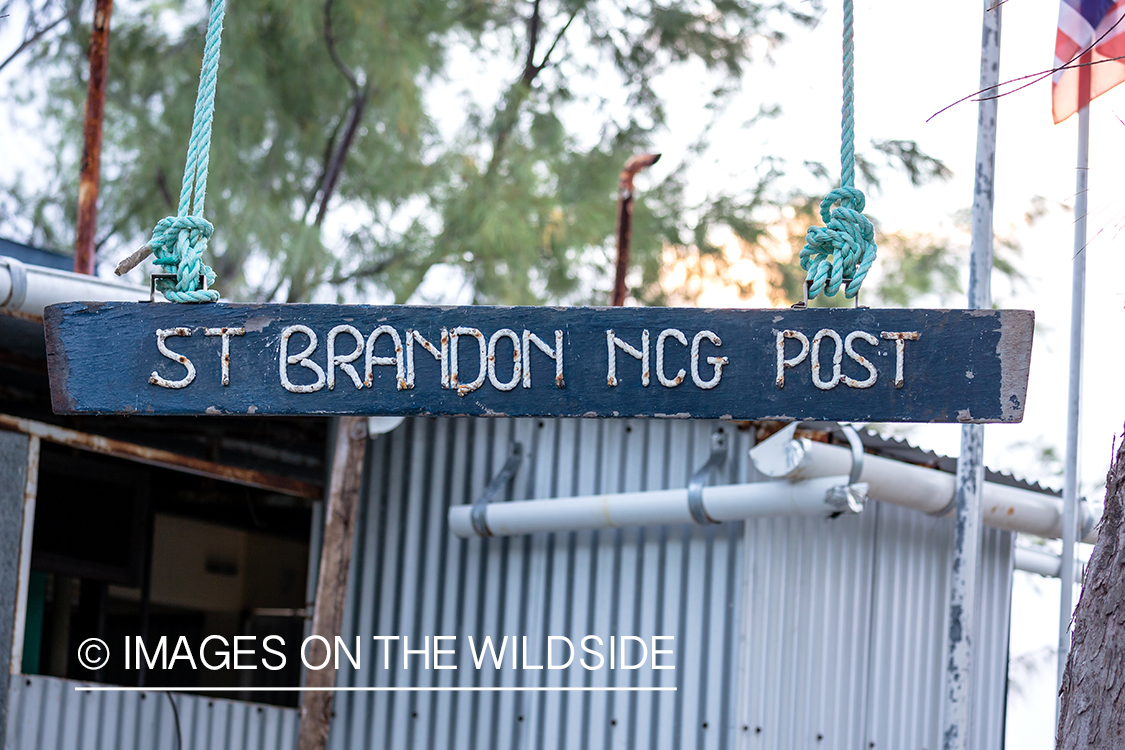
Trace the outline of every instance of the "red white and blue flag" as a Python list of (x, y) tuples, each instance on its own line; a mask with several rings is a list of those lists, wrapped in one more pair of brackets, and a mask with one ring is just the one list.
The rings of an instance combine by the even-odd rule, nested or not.
[[(1080, 107), (1125, 80), (1125, 59), (1112, 60), (1125, 57), (1125, 0), (1061, 0), (1054, 65), (1057, 69), (1072, 63), (1092, 62), (1097, 64), (1058, 70), (1053, 74), (1053, 114), (1055, 123), (1059, 123), (1078, 111)], [(1089, 94), (1082, 91), (1089, 85)]]

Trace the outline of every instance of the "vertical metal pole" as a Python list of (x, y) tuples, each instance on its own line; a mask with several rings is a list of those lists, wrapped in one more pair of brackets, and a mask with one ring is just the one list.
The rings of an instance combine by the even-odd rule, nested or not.
[(97, 221), (97, 202), (100, 174), (100, 161), (106, 88), (110, 18), (112, 10), (112, 0), (96, 0), (89, 54), (89, 76), (84, 127), (84, 144), (79, 187), (74, 269), (75, 273), (95, 275), (95, 240)]
[(626, 275), (629, 267), (630, 257), (634, 200), (634, 176), (645, 168), (654, 164), (660, 159), (661, 154), (639, 154), (630, 158), (626, 163), (619, 177), (619, 187), (616, 232), (615, 230), (617, 255), (614, 287), (611, 306), (623, 306), (626, 296)]
[[(983, 425), (963, 425), (961, 433), (961, 448), (957, 468), (955, 497), (956, 507), (955, 548), (952, 562), (946, 670), (944, 686), (944, 724), (942, 738), (944, 750), (963, 750), (971, 746), (972, 697), (976, 619), (977, 571), (981, 537), (981, 509), (984, 478)], [(991, 280), (993, 246), (994, 169), (997, 127), (997, 99), (988, 99), (979, 103), (968, 304), (971, 309), (991, 308)], [(999, 82), (1001, 5), (985, 0), (981, 51), (980, 90), (987, 92), (994, 91)]]
[[(1078, 534), (1078, 512), (1081, 387), (1083, 341), (1088, 201), (1090, 66), (1092, 55), (1088, 53), (1080, 59), (1085, 65), (1079, 68), (1078, 147), (1076, 165), (1076, 190), (1074, 214), (1074, 251), (1072, 259), (1072, 284), (1069, 379), (1067, 406), (1067, 436), (1063, 498), (1063, 549), (1060, 574), (1060, 605), (1058, 639), (1057, 688), (1061, 687), (1070, 647), (1070, 624), (1073, 608), (1073, 582), (1075, 578), (1075, 559)], [(1056, 727), (1058, 722), (1060, 703), (1056, 696)]]

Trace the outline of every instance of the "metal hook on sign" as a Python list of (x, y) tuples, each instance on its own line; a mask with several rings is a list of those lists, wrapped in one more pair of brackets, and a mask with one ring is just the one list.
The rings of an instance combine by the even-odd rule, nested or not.
[(703, 489), (706, 480), (712, 472), (724, 464), (728, 455), (726, 434), (721, 429), (711, 434), (711, 453), (706, 463), (692, 475), (688, 485), (688, 509), (695, 522), (702, 525), (719, 523), (708, 516), (703, 505)]
[(809, 289), (812, 282), (806, 279), (802, 281), (802, 301), (791, 306), (791, 309), (803, 309), (808, 308), (809, 302)]
[(488, 537), (492, 535), (487, 522), (487, 506), (500, 490), (508, 484), (517, 472), (522, 462), (522, 442), (512, 442), (510, 455), (498, 474), (493, 478), (473, 505), (470, 515), (471, 525), (476, 534), (481, 537)]
[[(150, 275), (150, 293), (148, 302), (155, 302), (156, 288), (156, 281), (161, 280), (175, 282), (178, 277), (176, 273), (154, 273)], [(199, 275), (200, 283), (200, 287), (203, 291), (208, 289), (206, 275), (201, 271)]]
[(826, 495), (825, 500), (826, 504), (835, 509), (836, 514), (848, 512), (855, 514), (861, 513), (867, 500), (869, 485), (859, 481), (862, 475), (864, 463), (864, 448), (861, 440), (856, 430), (849, 425), (840, 425), (841, 430), (847, 439), (851, 448), (852, 464), (847, 485), (841, 485), (831, 488)]

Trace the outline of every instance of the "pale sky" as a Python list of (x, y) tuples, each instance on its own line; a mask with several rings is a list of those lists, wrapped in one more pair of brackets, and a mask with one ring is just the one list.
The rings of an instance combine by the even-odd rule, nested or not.
[[(977, 104), (964, 103), (926, 123), (932, 113), (978, 89), (982, 4), (965, 0), (930, 3), (881, 0), (856, 1), (856, 119), (860, 148), (872, 138), (914, 140), (955, 171), (952, 181), (915, 191), (902, 179), (886, 181), (884, 194), (869, 194), (867, 214), (885, 228), (919, 231), (949, 229), (954, 213), (971, 206)], [(1054, 446), (1061, 456), (1065, 443), (1067, 366), (1075, 180), (1076, 118), (1055, 127), (1051, 121), (1049, 79), (1000, 101), (995, 224), (1001, 232), (1013, 227), (1025, 250), (1019, 264), (1028, 282), (1013, 289), (1001, 282), (993, 286), (993, 300), (1002, 307), (1034, 309), (1037, 323), (1026, 417), (1024, 423), (986, 428), (986, 460), (990, 466), (1058, 485), (1062, 480), (1037, 473), (1026, 445)], [(698, 168), (699, 179), (737, 185), (764, 154), (784, 157), (794, 171), (806, 160), (818, 160), (837, 170), (840, 96), (840, 9), (838, 0), (828, 0), (829, 9), (813, 31), (800, 31), (774, 54), (774, 64), (755, 66), (744, 81), (744, 91), (719, 122), (715, 134), (719, 158)], [(1125, 255), (1119, 251), (1125, 226), (1125, 194), (1119, 188), (1125, 169), (1125, 85), (1094, 101), (1092, 113), (1086, 336), (1082, 441), (1083, 484), (1097, 500), (1110, 458), (1111, 443), (1125, 421), (1125, 394), (1119, 386), (1121, 335), (1125, 321)], [(1052, 63), (1059, 0), (1010, 0), (1004, 4), (1001, 78), (1007, 79), (1048, 69)], [(1053, 747), (1054, 657), (1038, 658), (1038, 671), (1022, 672), (1023, 691), (1009, 698), (1008, 747), (1036, 750)], [(1017, 571), (1013, 607), (1011, 659), (1055, 646), (1059, 583)], [(693, 139), (701, 120), (698, 71), (689, 71), (664, 81), (662, 90), (671, 99), (669, 131), (657, 146), (667, 157), (651, 171), (654, 179), (675, 165), (677, 152)], [(920, 445), (951, 456), (960, 452), (958, 426), (906, 426), (897, 433)], [(42, 146), (11, 130), (9, 119), (0, 116), (0, 136), (7, 154), (31, 153)], [(742, 127), (762, 103), (781, 103), (784, 115), (748, 130)], [(1023, 217), (1038, 196), (1055, 208), (1031, 229), (1023, 227)], [(0, 27), (0, 55), (14, 47), (12, 29)], [(702, 300), (703, 305), (730, 304), (730, 295), (716, 294)], [(8, 178), (19, 162), (5, 157), (0, 174)], [(16, 69), (0, 73), (0, 86), (7, 85)]]

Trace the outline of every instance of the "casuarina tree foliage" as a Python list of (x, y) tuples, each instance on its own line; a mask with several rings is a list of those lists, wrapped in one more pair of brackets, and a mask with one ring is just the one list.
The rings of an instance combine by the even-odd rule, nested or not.
[[(207, 214), (217, 228), (207, 253), (230, 299), (283, 301), (412, 298), (430, 270), (470, 291), (473, 302), (523, 304), (552, 301), (605, 303), (611, 285), (616, 176), (630, 155), (653, 149), (670, 105), (661, 77), (687, 65), (713, 84), (700, 117), (700, 140), (640, 192), (635, 211), (631, 295), (642, 304), (668, 301), (660, 270), (675, 259), (714, 258), (721, 273), (726, 256), (716, 237), (733, 233), (743, 251), (769, 269), (777, 298), (799, 297), (799, 273), (785, 244), (817, 200), (781, 186), (785, 168), (766, 154), (737, 190), (689, 190), (688, 171), (707, 146), (707, 130), (750, 67), (823, 11), (819, 0), (663, 2), (656, 0), (380, 0), (238, 0), (228, 8), (217, 97)], [(203, 3), (118, 0), (112, 22), (98, 249), (102, 262), (115, 262), (144, 242), (157, 220), (175, 212), (208, 12)], [(52, 162), (33, 175), (1, 176), (0, 232), (61, 249), (72, 246), (90, 9), (75, 0), (8, 0), (0, 9), (28, 25), (13, 62), (26, 68), (2, 95), (38, 109)], [(904, 167), (914, 182), (948, 175), (944, 167), (904, 140), (873, 144), (858, 165), (871, 178), (877, 161)], [(921, 287), (956, 287), (956, 272), (943, 244), (900, 242), (901, 269), (928, 275)], [(807, 164), (803, 171), (831, 186), (827, 169)]]

